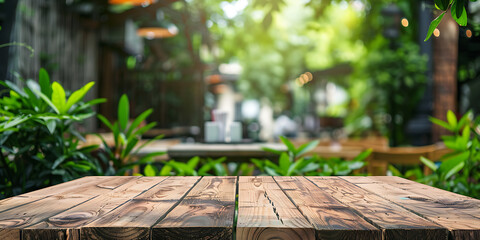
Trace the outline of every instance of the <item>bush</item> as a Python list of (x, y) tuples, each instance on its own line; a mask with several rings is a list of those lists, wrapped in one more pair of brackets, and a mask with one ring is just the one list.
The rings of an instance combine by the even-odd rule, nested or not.
[(91, 82), (69, 95), (58, 82), (51, 83), (47, 72), (42, 68), (39, 73), (39, 83), (28, 79), (23, 89), (8, 81), (0, 81), (2, 85), (6, 87), (8, 92), (0, 101), (0, 197), (4, 198), (77, 178), (85, 175), (100, 174), (101, 170), (97, 161), (90, 156), (90, 152), (99, 146), (90, 146), (78, 148), (79, 140), (83, 139), (80, 133), (76, 131), (74, 125), (94, 115), (92, 106), (105, 101), (102, 99), (97, 99), (87, 102), (81, 101), (85, 95), (95, 83)]

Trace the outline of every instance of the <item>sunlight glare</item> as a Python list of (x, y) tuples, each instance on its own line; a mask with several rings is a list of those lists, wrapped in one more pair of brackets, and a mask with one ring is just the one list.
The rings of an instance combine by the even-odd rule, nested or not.
[(238, 0), (230, 3), (225, 1), (220, 3), (220, 6), (224, 12), (226, 17), (230, 19), (234, 18), (235, 17), (246, 8), (248, 4), (248, 0)]

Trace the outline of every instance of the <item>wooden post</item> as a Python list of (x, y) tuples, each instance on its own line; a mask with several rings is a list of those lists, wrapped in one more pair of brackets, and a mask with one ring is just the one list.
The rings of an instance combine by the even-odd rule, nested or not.
[[(456, 112), (457, 108), (457, 69), (458, 47), (458, 25), (451, 16), (450, 10), (445, 15), (442, 21), (438, 27), (440, 31), (440, 37), (433, 37), (434, 52), (433, 56), (434, 64), (434, 72), (433, 76), (434, 84), (434, 102), (433, 117), (445, 120), (448, 109)], [(441, 136), (449, 134), (448, 131), (434, 124), (432, 131), (432, 139), (434, 142), (439, 141)]]

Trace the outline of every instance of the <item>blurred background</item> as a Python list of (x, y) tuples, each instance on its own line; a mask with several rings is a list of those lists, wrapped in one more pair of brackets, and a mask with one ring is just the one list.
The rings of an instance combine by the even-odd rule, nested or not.
[[(125, 93), (130, 100), (130, 114), (135, 117), (150, 107), (155, 111), (146, 121), (159, 123), (145, 135), (164, 133), (166, 138), (181, 138), (183, 142), (203, 142), (205, 134), (205, 123), (213, 120), (213, 110), (226, 112), (227, 122), (241, 122), (242, 139), (251, 142), (278, 141), (278, 135), (300, 140), (318, 138), (333, 141), (349, 138), (380, 138), (391, 146), (421, 146), (437, 142), (446, 131), (430, 123), (429, 115), (444, 120), (449, 109), (459, 116), (471, 109), (476, 114), (480, 109), (478, 98), (480, 58), (480, 3), (471, 1), (467, 7), (469, 20), (467, 26), (460, 28), (448, 13), (428, 41), (424, 41), (431, 21), (437, 14), (433, 1), (405, 0), (390, 1), (374, 0), (328, 0), (323, 1), (301, 0), (0, 0), (0, 43), (22, 43), (30, 47), (14, 45), (0, 48), (0, 78), (19, 82), (19, 76), (36, 79), (40, 68), (46, 68), (52, 80), (60, 82), (66, 89), (77, 89), (91, 81), (97, 82), (86, 98), (107, 98), (96, 110), (109, 119), (115, 119), (120, 96)], [(86, 132), (106, 131), (97, 119), (91, 118), (80, 127)]]

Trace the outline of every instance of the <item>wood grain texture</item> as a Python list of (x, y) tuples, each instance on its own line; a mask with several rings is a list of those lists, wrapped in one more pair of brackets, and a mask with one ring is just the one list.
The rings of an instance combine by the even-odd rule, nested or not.
[(89, 196), (95, 196), (104, 193), (104, 189), (107, 189), (111, 190), (126, 183), (126, 182), (139, 177), (133, 176), (120, 176), (116, 177), (100, 176), (92, 176), (90, 177), (85, 177), (64, 183), (20, 195), (21, 196), (36, 197), (34, 196), (43, 197), (61, 194), (66, 195), (79, 195), (81, 194)]
[(345, 177), (344, 179), (370, 191), (374, 192), (380, 196), (416, 213), (431, 221), (443, 226), (449, 230), (451, 235), (451, 239), (480, 239), (480, 232), (479, 228), (480, 224), (480, 201), (476, 199), (470, 198), (421, 184), (401, 178), (374, 178), (374, 183), (368, 183), (365, 179), (359, 178)]
[(239, 181), (238, 212), (237, 226), (236, 239), (315, 239), (315, 230), (280, 188), (272, 177), (241, 177)]
[(273, 177), (280, 187), (294, 203), (309, 222), (315, 227), (316, 233), (316, 239), (373, 239), (381, 239), (382, 234), (380, 230), (372, 225), (356, 214), (345, 205), (341, 203), (326, 193), (322, 191), (312, 183), (303, 177)]
[(84, 225), (94, 221), (105, 215), (112, 210), (131, 200), (136, 196), (165, 180), (165, 177), (142, 177), (140, 178), (135, 178), (107, 193), (94, 198), (91, 200), (60, 213), (25, 229), (23, 233), (24, 238), (34, 239), (37, 237), (48, 239), (52, 236), (79, 236), (79, 228)]
[[(0, 201), (0, 239), (70, 239), (231, 239), (235, 230), (237, 239), (421, 239), (480, 239), (480, 200), (467, 197), (395, 177), (160, 177), (88, 177)], [(234, 226), (236, 192), (238, 197), (237, 225)]]
[[(98, 195), (109, 192), (116, 188), (137, 177), (107, 178), (99, 178), (95, 177), (91, 178), (84, 178), (64, 184), (59, 184), (63, 187), (56, 186), (21, 195), (34, 198), (42, 193), (48, 197), (26, 204), (20, 205), (5, 211), (0, 214), (0, 228), (21, 229), (23, 232), (26, 228), (39, 223), (50, 217), (60, 213), (75, 206), (88, 201), (94, 198)], [(47, 237), (60, 236), (71, 236), (70, 232), (64, 231), (54, 232), (56, 231), (42, 231)], [(36, 237), (43, 238), (38, 231), (29, 235), (27, 230), (27, 235), (22, 238)], [(75, 186), (77, 188), (71, 188)]]
[(201, 178), (197, 177), (170, 177), (165, 180), (137, 196), (130, 201), (116, 208), (95, 221), (83, 226), (80, 231), (82, 239), (150, 239), (150, 229), (158, 220), (163, 218), (183, 197), (197, 182)]
[(0, 239), (5, 240), (16, 240), (21, 239), (21, 231), (20, 229), (16, 229), (2, 228), (4, 229), (0, 229)]
[(233, 234), (233, 224), (235, 208), (235, 201), (236, 177), (203, 177), (184, 199), (162, 220), (152, 228), (152, 239), (180, 239), (184, 238), (207, 239), (231, 239)]
[(359, 187), (349, 182), (337, 177), (309, 177), (309, 179), (322, 190), (326, 192), (364, 217), (368, 221), (382, 229), (384, 239), (447, 239), (448, 235), (448, 231), (439, 225), (431, 222), (381, 197), (369, 191)]
[(84, 189), (89, 189), (93, 186), (98, 184), (98, 185), (102, 186), (106, 181), (109, 187), (115, 187), (122, 184), (129, 180), (133, 177), (123, 177), (118, 179), (114, 179), (107, 177), (85, 177), (79, 179), (38, 190), (20, 195), (10, 198), (4, 199), (0, 201), (0, 213), (4, 211), (37, 201), (46, 197), (61, 194), (69, 195), (72, 193), (77, 193), (78, 190)]

